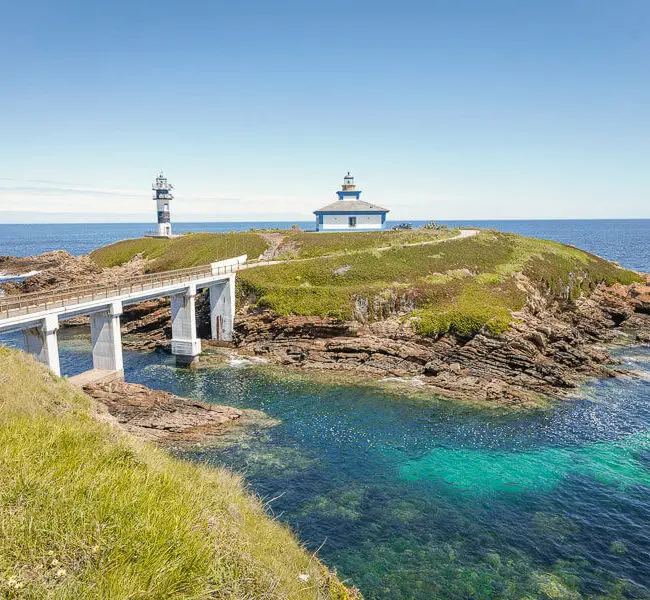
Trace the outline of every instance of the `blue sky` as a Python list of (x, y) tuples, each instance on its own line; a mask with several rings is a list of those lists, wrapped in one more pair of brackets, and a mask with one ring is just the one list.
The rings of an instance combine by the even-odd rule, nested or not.
[(646, 0), (469, 0), (414, 2), (224, 2), (73, 1), (30, 2), (3, 4), (0, 17), (0, 221), (95, 220), (121, 221), (150, 220), (154, 211), (149, 188), (157, 170), (163, 168), (177, 189), (172, 209), (175, 220), (310, 219), (312, 210), (334, 200), (344, 172), (351, 169), (364, 193), (362, 198), (391, 208), (390, 218), (567, 218), (650, 217), (650, 3)]

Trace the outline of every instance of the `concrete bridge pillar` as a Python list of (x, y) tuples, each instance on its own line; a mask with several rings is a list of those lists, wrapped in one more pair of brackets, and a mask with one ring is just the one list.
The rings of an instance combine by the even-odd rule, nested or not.
[(196, 284), (191, 284), (184, 293), (173, 295), (171, 297), (172, 337), (172, 354), (176, 355), (183, 362), (190, 362), (201, 353), (201, 342), (197, 335), (195, 302), (196, 294)]
[(235, 308), (235, 275), (233, 274), (227, 279), (219, 282), (209, 287), (210, 297), (210, 308), (211, 338), (217, 340), (232, 341), (233, 337)]
[(120, 326), (120, 316), (122, 312), (122, 305), (120, 301), (113, 301), (107, 310), (91, 314), (90, 318), (93, 364), (93, 368), (98, 370), (123, 371), (123, 361)]
[(61, 376), (58, 346), (57, 332), (59, 327), (58, 319), (57, 315), (47, 315), (38, 326), (23, 330), (24, 347), (26, 352), (33, 354), (39, 361), (47, 365), (52, 372), (57, 376)]

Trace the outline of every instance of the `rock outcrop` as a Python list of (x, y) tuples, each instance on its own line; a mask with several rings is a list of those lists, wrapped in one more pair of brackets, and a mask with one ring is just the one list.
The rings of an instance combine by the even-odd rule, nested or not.
[(217, 436), (221, 435), (227, 427), (243, 418), (247, 412), (230, 407), (215, 405), (177, 396), (165, 391), (153, 390), (141, 385), (119, 381), (104, 383), (95, 383), (84, 386), (83, 390), (107, 409), (109, 414), (128, 432), (144, 439), (166, 444), (208, 443)]
[(55, 250), (57, 251), (46, 252), (39, 255), (23, 257), (7, 256), (6, 255), (0, 256), (0, 272), (12, 276), (18, 276), (25, 273), (55, 268), (66, 262), (75, 259), (69, 252), (62, 250)]
[(35, 256), (23, 257), (0, 256), (0, 272), (10, 276), (18, 276), (28, 273), (35, 273), (21, 281), (12, 281), (4, 283), (0, 287), (6, 294), (27, 293), (67, 288), (71, 286), (88, 284), (107, 285), (116, 283), (132, 276), (142, 275), (145, 271), (146, 262), (141, 256), (137, 256), (123, 265), (107, 269), (102, 269), (88, 256), (84, 255), (76, 257), (66, 251), (59, 250)]

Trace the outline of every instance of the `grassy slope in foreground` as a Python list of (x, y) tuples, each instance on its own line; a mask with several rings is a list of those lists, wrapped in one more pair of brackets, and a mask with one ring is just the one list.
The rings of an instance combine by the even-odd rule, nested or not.
[(288, 530), (268, 517), (259, 501), (247, 496), (238, 477), (226, 471), (193, 465), (170, 457), (167, 453), (129, 437), (93, 417), (93, 402), (62, 379), (56, 378), (27, 355), (0, 347), (0, 559), (0, 597), (5, 598), (233, 598), (342, 599), (352, 597), (343, 585), (297, 543)]
[(505, 331), (513, 319), (512, 313), (523, 308), (527, 297), (516, 279), (523, 273), (536, 287), (570, 301), (583, 293), (587, 293), (600, 283), (612, 284), (616, 282), (627, 284), (641, 279), (634, 273), (620, 268), (610, 262), (575, 248), (554, 242), (483, 230), (476, 236), (424, 245), (397, 247), (381, 252), (374, 250), (258, 268), (241, 272), (238, 277), (247, 295), (256, 299), (258, 305), (282, 314), (316, 315), (343, 318), (381, 319), (394, 312), (413, 318), (420, 334), (435, 337), (451, 330), (469, 336), (486, 326), (494, 335)]

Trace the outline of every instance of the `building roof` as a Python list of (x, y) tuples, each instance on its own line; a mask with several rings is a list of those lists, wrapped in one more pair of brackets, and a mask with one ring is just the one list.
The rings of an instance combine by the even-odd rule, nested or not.
[(390, 210), (361, 200), (337, 200), (313, 212), (316, 213), (330, 213), (351, 212), (355, 212), (359, 213), (364, 212), (388, 212)]

